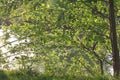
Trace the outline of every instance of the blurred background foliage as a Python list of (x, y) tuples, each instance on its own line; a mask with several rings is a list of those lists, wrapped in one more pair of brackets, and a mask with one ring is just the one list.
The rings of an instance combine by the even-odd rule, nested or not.
[[(41, 75), (45, 74), (49, 76), (50, 77), (63, 77), (64, 75), (65, 80), (73, 80), (73, 76), (75, 80), (79, 80), (76, 78), (79, 76), (88, 76), (88, 79), (80, 79), (81, 80), (92, 80), (93, 76), (102, 75), (112, 75), (107, 72), (106, 67), (105, 65), (109, 65), (112, 66), (112, 61), (108, 60), (108, 56), (107, 53), (111, 53), (111, 50), (109, 37), (110, 31), (109, 33), (108, 14), (108, 1), (106, 0), (0, 0), (0, 19), (1, 29), (3, 30), (3, 34), (1, 40), (4, 44), (0, 48), (4, 47), (8, 50), (7, 54), (11, 54), (12, 56), (24, 54), (24, 55), (17, 57), (13, 58), (18, 62), (14, 64), (16, 64), (20, 65), (19, 70), (19, 71), (11, 73), (9, 74), (12, 75), (23, 75), (27, 75), (27, 71), (30, 75), (30, 73), (35, 74), (41, 74)], [(1, 51), (1, 57), (0, 55), (1, 63), (0, 61), (1, 66), (4, 63), (8, 63), (11, 56), (4, 56), (4, 52)], [(120, 10), (119, 0), (115, 0), (116, 18), (119, 16)], [(120, 45), (119, 40), (120, 36), (119, 31), (119, 20), (117, 24), (118, 45)], [(45, 80), (51, 80), (49, 79), (45, 79), (48, 77), (43, 76), (38, 79)], [(14, 41), (10, 41), (10, 40), (12, 36), (16, 39)], [(104, 76), (102, 76), (97, 79), (99, 80), (103, 80)], [(106, 76), (105, 80), (110, 80)], [(17, 42), (17, 44), (13, 45), (14, 42)], [(31, 54), (35, 56), (30, 57)], [(10, 70), (12, 68), (8, 66)], [(24, 80), (28, 80), (29, 79), (24, 79)], [(60, 80), (58, 79), (53, 79), (56, 80)], [(18, 80), (17, 78), (14, 80)], [(34, 80), (38, 80), (37, 78)], [(5, 60), (4, 62), (2, 61)]]

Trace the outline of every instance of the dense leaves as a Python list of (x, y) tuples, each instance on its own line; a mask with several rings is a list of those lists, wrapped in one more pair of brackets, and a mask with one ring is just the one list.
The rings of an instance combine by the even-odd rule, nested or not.
[[(102, 74), (107, 73), (103, 65), (104, 64), (110, 64), (110, 66), (112, 62), (107, 60), (107, 52), (111, 53), (110, 39), (109, 34), (110, 34), (109, 30), (108, 13), (108, 4), (107, 0), (11, 0), (13, 1), (5, 0), (1, 0), (0, 5), (1, 10), (0, 15), (0, 24), (2, 25), (2, 29), (4, 32), (4, 39), (5, 45), (2, 47), (8, 47), (9, 52), (7, 53), (13, 54), (13, 55), (17, 53), (22, 54), (26, 54), (23, 59), (22, 57), (15, 60), (22, 60), (18, 63), (25, 67), (27, 63), (31, 63), (31, 65), (35, 63), (41, 63), (43, 67), (44, 65), (45, 70), (45, 74), (46, 73), (50, 75), (60, 76), (67, 75), (73, 75), (75, 76), (84, 74), (86, 75), (90, 74), (91, 75)], [(119, 5), (120, 1), (116, 0), (115, 2), (117, 11), (116, 12), (116, 16), (119, 16)], [(11, 44), (15, 41), (12, 42), (9, 40), (11, 36), (15, 36), (14, 37), (19, 44), (13, 45)], [(31, 54), (35, 54), (34, 55), (31, 59), (27, 56)], [(118, 36), (119, 34), (119, 29), (118, 31)]]

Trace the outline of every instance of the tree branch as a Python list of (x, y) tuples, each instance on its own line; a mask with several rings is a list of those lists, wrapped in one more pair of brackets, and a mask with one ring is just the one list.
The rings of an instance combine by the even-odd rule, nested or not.
[(15, 40), (2, 45), (1, 47), (0, 45), (0, 48), (4, 47), (9, 44), (19, 41), (20, 41), (26, 38), (26, 37), (30, 37), (34, 35), (29, 35), (27, 36), (26, 36), (22, 38), (19, 40)]
[(85, 2), (86, 1), (81, 0), (81, 2), (85, 4), (88, 8), (93, 9), (91, 10), (95, 12), (93, 13), (99, 16), (100, 17), (109, 19), (107, 18), (109, 18), (107, 14), (103, 14), (102, 12), (98, 11), (96, 7), (92, 7), (90, 3), (90, 5)]

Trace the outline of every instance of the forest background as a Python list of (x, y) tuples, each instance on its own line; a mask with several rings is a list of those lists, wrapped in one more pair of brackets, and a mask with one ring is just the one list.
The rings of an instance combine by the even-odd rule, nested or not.
[[(93, 79), (97, 80), (105, 79), (109, 80), (113, 80), (113, 76), (119, 78), (119, 63), (120, 29), (120, 0), (0, 0), (0, 27), (3, 33), (3, 34), (0, 38), (3, 45), (0, 46), (1, 49), (0, 54), (0, 64), (2, 68), (0, 74), (0, 78), (7, 80), (23, 80), (21, 79), (28, 80), (28, 79), (35, 80), (63, 80), (89, 80), (87, 79), (93, 80)], [(12, 70), (10, 65), (15, 66), (16, 63), (19, 68)], [(17, 62), (9, 63), (11, 58)], [(4, 48), (8, 51), (4, 52), (1, 48)], [(112, 66), (114, 74), (110, 72)], [(2, 65), (7, 63), (7, 65), (3, 66)], [(9, 39), (14, 38), (12, 41)]]

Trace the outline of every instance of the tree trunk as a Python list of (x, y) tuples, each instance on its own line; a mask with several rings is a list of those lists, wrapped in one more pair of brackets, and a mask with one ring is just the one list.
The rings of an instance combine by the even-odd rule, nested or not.
[(103, 63), (102, 59), (101, 61), (100, 59), (100, 65), (101, 75), (104, 75)]
[(114, 0), (109, 0), (109, 17), (110, 31), (110, 35), (112, 50), (113, 60), (113, 64), (114, 76), (117, 77), (119, 76), (119, 53), (117, 44), (117, 40), (116, 29), (115, 14), (114, 13)]

